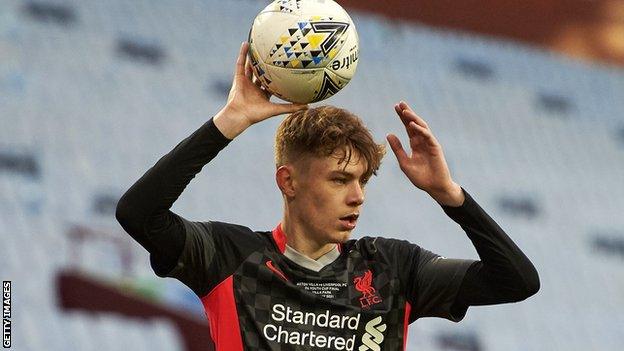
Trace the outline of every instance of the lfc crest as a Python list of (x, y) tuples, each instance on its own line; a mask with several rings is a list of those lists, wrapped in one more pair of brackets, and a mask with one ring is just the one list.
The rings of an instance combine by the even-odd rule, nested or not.
[(355, 286), (355, 289), (359, 291), (362, 295), (359, 300), (362, 308), (368, 308), (371, 306), (382, 302), (381, 297), (377, 294), (376, 290), (372, 285), (373, 280), (373, 276), (371, 270), (369, 269), (361, 276), (355, 277), (353, 281)]

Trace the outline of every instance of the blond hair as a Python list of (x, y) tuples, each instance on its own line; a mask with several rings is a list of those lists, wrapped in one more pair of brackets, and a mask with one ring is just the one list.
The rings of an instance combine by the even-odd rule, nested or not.
[(354, 149), (366, 162), (366, 170), (362, 178), (368, 180), (374, 174), (376, 175), (385, 152), (385, 145), (375, 143), (370, 132), (359, 117), (344, 109), (326, 105), (295, 112), (284, 119), (278, 128), (275, 141), (275, 161), (277, 167), (297, 160), (308, 155), (319, 157), (327, 157), (338, 151), (343, 152), (339, 164), (345, 161), (345, 167), (350, 161)]

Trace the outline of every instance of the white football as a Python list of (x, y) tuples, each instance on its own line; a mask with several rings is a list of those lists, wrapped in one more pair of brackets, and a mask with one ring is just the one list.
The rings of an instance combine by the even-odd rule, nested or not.
[(306, 103), (321, 101), (330, 97), (346, 86), (355, 73), (358, 59), (358, 37), (356, 29), (348, 13), (338, 4), (331, 0), (275, 0), (257, 15), (252, 25), (249, 36), (250, 47), (249, 56), (256, 76), (267, 90), (278, 97), (291, 102)]

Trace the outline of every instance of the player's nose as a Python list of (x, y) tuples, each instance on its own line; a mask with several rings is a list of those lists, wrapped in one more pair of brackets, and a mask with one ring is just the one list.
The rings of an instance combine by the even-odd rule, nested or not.
[(349, 190), (347, 202), (350, 206), (358, 206), (363, 204), (365, 195), (363, 186), (358, 182), (353, 182), (352, 185)]

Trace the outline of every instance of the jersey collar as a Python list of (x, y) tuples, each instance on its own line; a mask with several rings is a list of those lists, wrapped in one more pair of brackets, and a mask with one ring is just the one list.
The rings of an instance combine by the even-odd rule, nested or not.
[[(284, 254), (284, 253), (286, 249), (286, 236), (282, 229), (281, 221), (272, 232), (272, 236), (274, 241), (280, 252), (280, 253)], [(342, 244), (337, 244), (337, 248), (339, 252), (342, 252)]]

